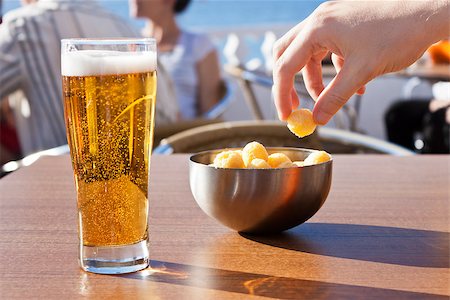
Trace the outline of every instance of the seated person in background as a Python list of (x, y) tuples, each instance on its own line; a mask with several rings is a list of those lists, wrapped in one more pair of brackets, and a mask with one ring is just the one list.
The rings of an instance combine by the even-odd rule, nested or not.
[[(385, 118), (386, 129), (389, 141), (410, 149), (420, 153), (439, 153), (450, 154), (450, 82), (440, 82), (433, 85), (433, 89), (434, 99), (401, 99), (393, 104), (387, 111)], [(436, 65), (441, 64), (450, 65), (450, 42), (447, 40), (443, 40), (429, 47), (427, 53), (430, 57), (430, 63)], [(423, 145), (415, 145), (418, 139), (422, 139)]]
[[(423, 153), (450, 153), (450, 100), (445, 100), (413, 99), (411, 100), (407, 99), (395, 102), (388, 110), (385, 116), (385, 121), (387, 133), (389, 141), (418, 152)], [(416, 146), (416, 140), (419, 135), (424, 145), (420, 145), (421, 149)]]
[[(9, 106), (8, 99), (7, 98), (3, 99), (0, 99), (0, 165), (1, 165), (9, 161), (14, 160), (20, 157), (20, 147), (17, 136), (13, 114)], [(0, 26), (2, 23), (2, 0), (0, 0)]]
[(3, 99), (0, 103), (0, 166), (12, 160), (15, 160), (21, 157), (21, 153), (20, 146), (15, 128), (14, 114), (12, 112), (7, 99)]
[(173, 81), (180, 112), (182, 119), (192, 119), (200, 116), (209, 110), (220, 100), (223, 89), (223, 83), (221, 79), (220, 68), (216, 51), (213, 44), (205, 34), (194, 33), (183, 30), (178, 25), (175, 19), (175, 15), (185, 10), (190, 0), (154, 0), (150, 1), (130, 0), (130, 12), (133, 17), (149, 19), (143, 33), (144, 35), (154, 37), (158, 44), (158, 56), (160, 61), (169, 73)]
[[(9, 98), (14, 110), (18, 135), (23, 155), (67, 144), (63, 107), (60, 59), (60, 40), (64, 38), (103, 38), (136, 37), (140, 35), (126, 21), (106, 10), (94, 1), (88, 0), (73, 0), (69, 1), (55, 0), (38, 1), (34, 0), (24, 0), (24, 6), (6, 14), (0, 27), (0, 100), (13, 93)], [(167, 103), (160, 101), (155, 110), (165, 114), (159, 114), (162, 121), (175, 120), (177, 116), (177, 109), (175, 104), (171, 106)], [(158, 88), (162, 82), (160, 74), (158, 80)], [(165, 105), (170, 108), (165, 111)]]

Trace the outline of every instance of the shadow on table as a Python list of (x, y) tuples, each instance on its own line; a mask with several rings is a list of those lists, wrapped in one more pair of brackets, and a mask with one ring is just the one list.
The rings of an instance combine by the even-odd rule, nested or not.
[(336, 257), (408, 266), (422, 267), (449, 268), (449, 234), (444, 232), (376, 226), (345, 224), (319, 223), (306, 223), (293, 229), (276, 235), (264, 236), (245, 234), (241, 234), (244, 238), (276, 247), (315, 254)]
[[(151, 261), (151, 267), (145, 270), (139, 272), (122, 275), (118, 275), (119, 277), (151, 281), (186, 286), (237, 293), (249, 295), (253, 295), (283, 299), (297, 299), (301, 298), (312, 299), (356, 299), (360, 298), (393, 299), (447, 299), (447, 297), (438, 295), (394, 290), (332, 283), (283, 277), (271, 276), (266, 275), (210, 268), (174, 263), (158, 261)], [(200, 296), (198, 290), (196, 290), (196, 296)]]

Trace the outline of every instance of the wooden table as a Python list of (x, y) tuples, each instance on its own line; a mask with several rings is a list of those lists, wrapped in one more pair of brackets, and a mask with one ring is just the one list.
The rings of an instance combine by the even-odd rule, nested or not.
[(120, 276), (101, 275), (86, 273), (79, 268), (77, 260), (77, 236), (75, 194), (69, 156), (47, 157), (0, 180), (0, 299), (46, 298), (69, 299), (90, 296), (105, 299), (113, 298), (200, 299), (238, 299), (248, 297), (255, 299), (264, 297), (305, 299), (449, 299), (449, 208), (450, 156), (429, 156), (395, 157), (378, 155), (356, 156), (335, 155), (332, 190), (323, 208), (308, 222), (280, 235), (261, 237), (240, 235), (220, 225), (205, 215), (197, 206), (189, 191), (187, 155), (153, 156), (151, 171), (150, 249), (153, 269)]

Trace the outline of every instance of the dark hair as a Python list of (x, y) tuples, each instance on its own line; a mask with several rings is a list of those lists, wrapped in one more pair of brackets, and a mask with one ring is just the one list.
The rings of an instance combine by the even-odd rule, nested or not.
[(190, 2), (190, 0), (176, 0), (175, 3), (174, 8), (174, 12), (178, 14), (179, 13), (183, 12), (186, 9)]

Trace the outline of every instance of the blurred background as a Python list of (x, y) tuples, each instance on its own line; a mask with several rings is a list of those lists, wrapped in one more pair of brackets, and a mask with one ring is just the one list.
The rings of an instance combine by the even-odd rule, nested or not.
[[(272, 61), (271, 50), (274, 42), (291, 28), (310, 14), (324, 1), (280, 0), (193, 0), (186, 10), (176, 17), (180, 27), (191, 31), (206, 33), (217, 48), (222, 75), (230, 86), (226, 108), (220, 115), (220, 121), (259, 120), (277, 120), (277, 116), (271, 95), (271, 75)], [(429, 76), (413, 70), (434, 63), (429, 51), (407, 72), (385, 75), (374, 80), (367, 85), (366, 93), (361, 97), (354, 96), (349, 103), (349, 109), (337, 115), (326, 127), (335, 128), (366, 135), (381, 140), (388, 141), (385, 118), (388, 110), (395, 102), (411, 99), (428, 99), (443, 98), (450, 99), (450, 90), (448, 86), (433, 87), (438, 81), (447, 81), (450, 76), (448, 65), (450, 50), (447, 45), (444, 51), (444, 68), (439, 70), (439, 76)], [(130, 17), (128, 0), (116, 0), (114, 1), (97, 1), (105, 8), (119, 15), (141, 30), (146, 25), (144, 20)], [(313, 102), (307, 95), (300, 79), (297, 87), (301, 97), (303, 107), (312, 108)], [(13, 9), (19, 8), (22, 3), (18, 0), (3, 0), (2, 15)], [(413, 151), (420, 152), (423, 144), (419, 133)], [(324, 81), (328, 82), (333, 75), (331, 71), (331, 76), (325, 76)]]

